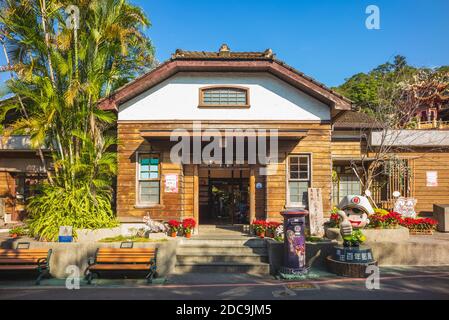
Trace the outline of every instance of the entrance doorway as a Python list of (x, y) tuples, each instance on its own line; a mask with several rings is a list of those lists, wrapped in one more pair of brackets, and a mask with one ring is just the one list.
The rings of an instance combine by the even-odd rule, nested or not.
[(207, 206), (201, 207), (200, 218), (200, 223), (205, 224), (214, 224), (218, 225), (233, 224), (245, 224), (249, 223), (248, 183), (248, 179), (242, 178), (210, 178), (208, 181), (208, 199)]

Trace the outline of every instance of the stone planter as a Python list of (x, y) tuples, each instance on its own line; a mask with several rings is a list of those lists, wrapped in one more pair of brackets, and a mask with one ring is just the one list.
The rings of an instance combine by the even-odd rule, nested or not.
[[(367, 237), (366, 243), (383, 242), (392, 242), (407, 241), (409, 238), (409, 231), (406, 227), (399, 226), (395, 229), (363, 229), (362, 232)], [(339, 228), (326, 228), (326, 238), (333, 240), (342, 241), (342, 239)]]

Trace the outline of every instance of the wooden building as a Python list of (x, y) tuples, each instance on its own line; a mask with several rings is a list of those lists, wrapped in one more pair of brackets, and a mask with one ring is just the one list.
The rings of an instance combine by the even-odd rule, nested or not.
[[(177, 50), (168, 61), (116, 91), (111, 97), (100, 102), (101, 109), (117, 111), (118, 115), (117, 129), (118, 137), (117, 215), (123, 221), (140, 221), (147, 213), (153, 218), (163, 219), (193, 217), (202, 224), (248, 223), (256, 218), (280, 219), (280, 211), (290, 207), (307, 207), (307, 191), (309, 187), (321, 188), (325, 213), (331, 210), (332, 182), (331, 134), (333, 117), (351, 108), (350, 101), (275, 58), (271, 50), (260, 52), (232, 52), (224, 44), (218, 52), (197, 52)], [(263, 149), (260, 141), (267, 141), (266, 150), (276, 143), (270, 139), (277, 135), (278, 158), (269, 162), (252, 158)], [(190, 151), (182, 150), (183, 161), (174, 161), (172, 152), (179, 140), (184, 137), (189, 140)], [(227, 150), (237, 150), (238, 139), (243, 136), (244, 155), (228, 157)], [(220, 136), (218, 143), (223, 152), (210, 152), (211, 132)], [(198, 154), (212, 155), (213, 160), (197, 159)], [(174, 130), (176, 134), (175, 141), (170, 139)], [(257, 149), (251, 149), (255, 140)]]

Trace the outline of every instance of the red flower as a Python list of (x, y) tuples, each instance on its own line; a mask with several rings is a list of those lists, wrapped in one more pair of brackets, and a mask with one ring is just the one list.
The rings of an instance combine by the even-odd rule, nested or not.
[(196, 221), (192, 218), (187, 218), (182, 221), (182, 225), (184, 229), (189, 229), (189, 230), (195, 227), (196, 225)]

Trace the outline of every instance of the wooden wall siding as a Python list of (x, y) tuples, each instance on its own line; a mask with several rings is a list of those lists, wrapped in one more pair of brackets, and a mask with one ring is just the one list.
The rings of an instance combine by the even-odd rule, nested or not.
[[(183, 123), (162, 121), (152, 123), (140, 122), (118, 122), (118, 162), (119, 170), (117, 180), (117, 216), (128, 216), (140, 217), (150, 213), (151, 217), (159, 219), (166, 219), (193, 216), (193, 165), (184, 165), (170, 164), (170, 157), (166, 142), (155, 142), (151, 144), (140, 136), (140, 131), (147, 129), (171, 129), (189, 126), (189, 123)], [(284, 122), (263, 122), (263, 128), (302, 129), (308, 130), (308, 135), (300, 140), (280, 141), (279, 145), (280, 159), (276, 174), (262, 177), (259, 172), (259, 167), (256, 167), (256, 183), (262, 183), (265, 188), (256, 189), (256, 218), (281, 219), (279, 212), (285, 209), (286, 201), (286, 167), (285, 156), (291, 153), (311, 153), (312, 175), (311, 187), (322, 188), (323, 194), (323, 205), (325, 215), (329, 215), (331, 195), (331, 129), (328, 123), (300, 123)], [(136, 151), (143, 152), (156, 151), (164, 150), (161, 154), (161, 205), (142, 208), (136, 206)], [(179, 185), (179, 194), (164, 194), (163, 178), (166, 173), (178, 173), (180, 178)], [(210, 121), (202, 124), (203, 130), (208, 127), (223, 128), (231, 127), (229, 123)], [(232, 122), (232, 127), (251, 128), (260, 128), (262, 124)], [(200, 167), (200, 207), (204, 202), (204, 187), (201, 183), (201, 179), (204, 175), (204, 170)], [(216, 175), (220, 176), (219, 170)], [(231, 171), (227, 170), (227, 174)]]
[[(406, 157), (413, 157), (413, 167), (414, 195), (417, 200), (416, 211), (422, 213), (429, 213), (433, 211), (433, 204), (449, 204), (449, 171), (448, 167), (449, 159), (449, 152), (444, 152), (428, 151), (430, 152), (408, 153), (403, 153), (399, 156)], [(427, 187), (426, 174), (427, 171), (437, 171), (438, 175), (438, 187)]]
[(280, 162), (277, 166), (277, 174), (266, 176), (267, 194), (267, 199), (266, 210), (268, 218), (272, 220), (281, 220), (280, 211), (284, 210), (287, 203), (286, 194), (286, 155), (293, 153), (311, 153), (311, 187), (321, 188), (323, 196), (323, 208), (325, 216), (329, 216), (331, 208), (331, 192), (332, 184), (331, 171), (332, 167), (331, 152), (331, 133), (330, 126), (326, 125), (322, 125), (309, 130), (308, 136), (302, 139), (296, 144), (280, 144), (279, 148), (280, 156)]
[[(170, 155), (168, 150), (163, 147), (164, 143), (156, 142), (152, 145), (140, 137), (140, 130), (146, 126), (144, 125), (131, 124), (125, 125), (118, 124), (118, 138), (119, 142), (118, 151), (118, 162), (117, 191), (117, 212), (118, 216), (128, 216), (141, 217), (149, 213), (152, 218), (161, 219), (168, 219), (178, 217), (185, 211), (184, 204), (186, 200), (183, 196), (183, 188), (189, 188), (192, 183), (190, 182), (191, 174), (184, 182), (183, 169), (181, 165), (170, 163)], [(157, 152), (163, 150), (163, 152), (159, 152), (161, 159), (161, 204), (151, 207), (136, 207), (136, 173), (137, 165), (136, 152)], [(179, 177), (179, 193), (164, 193), (164, 174), (177, 173)]]
[(360, 141), (332, 141), (331, 146), (332, 158), (336, 159), (337, 158), (349, 158), (360, 159), (362, 150), (361, 149), (361, 145)]

